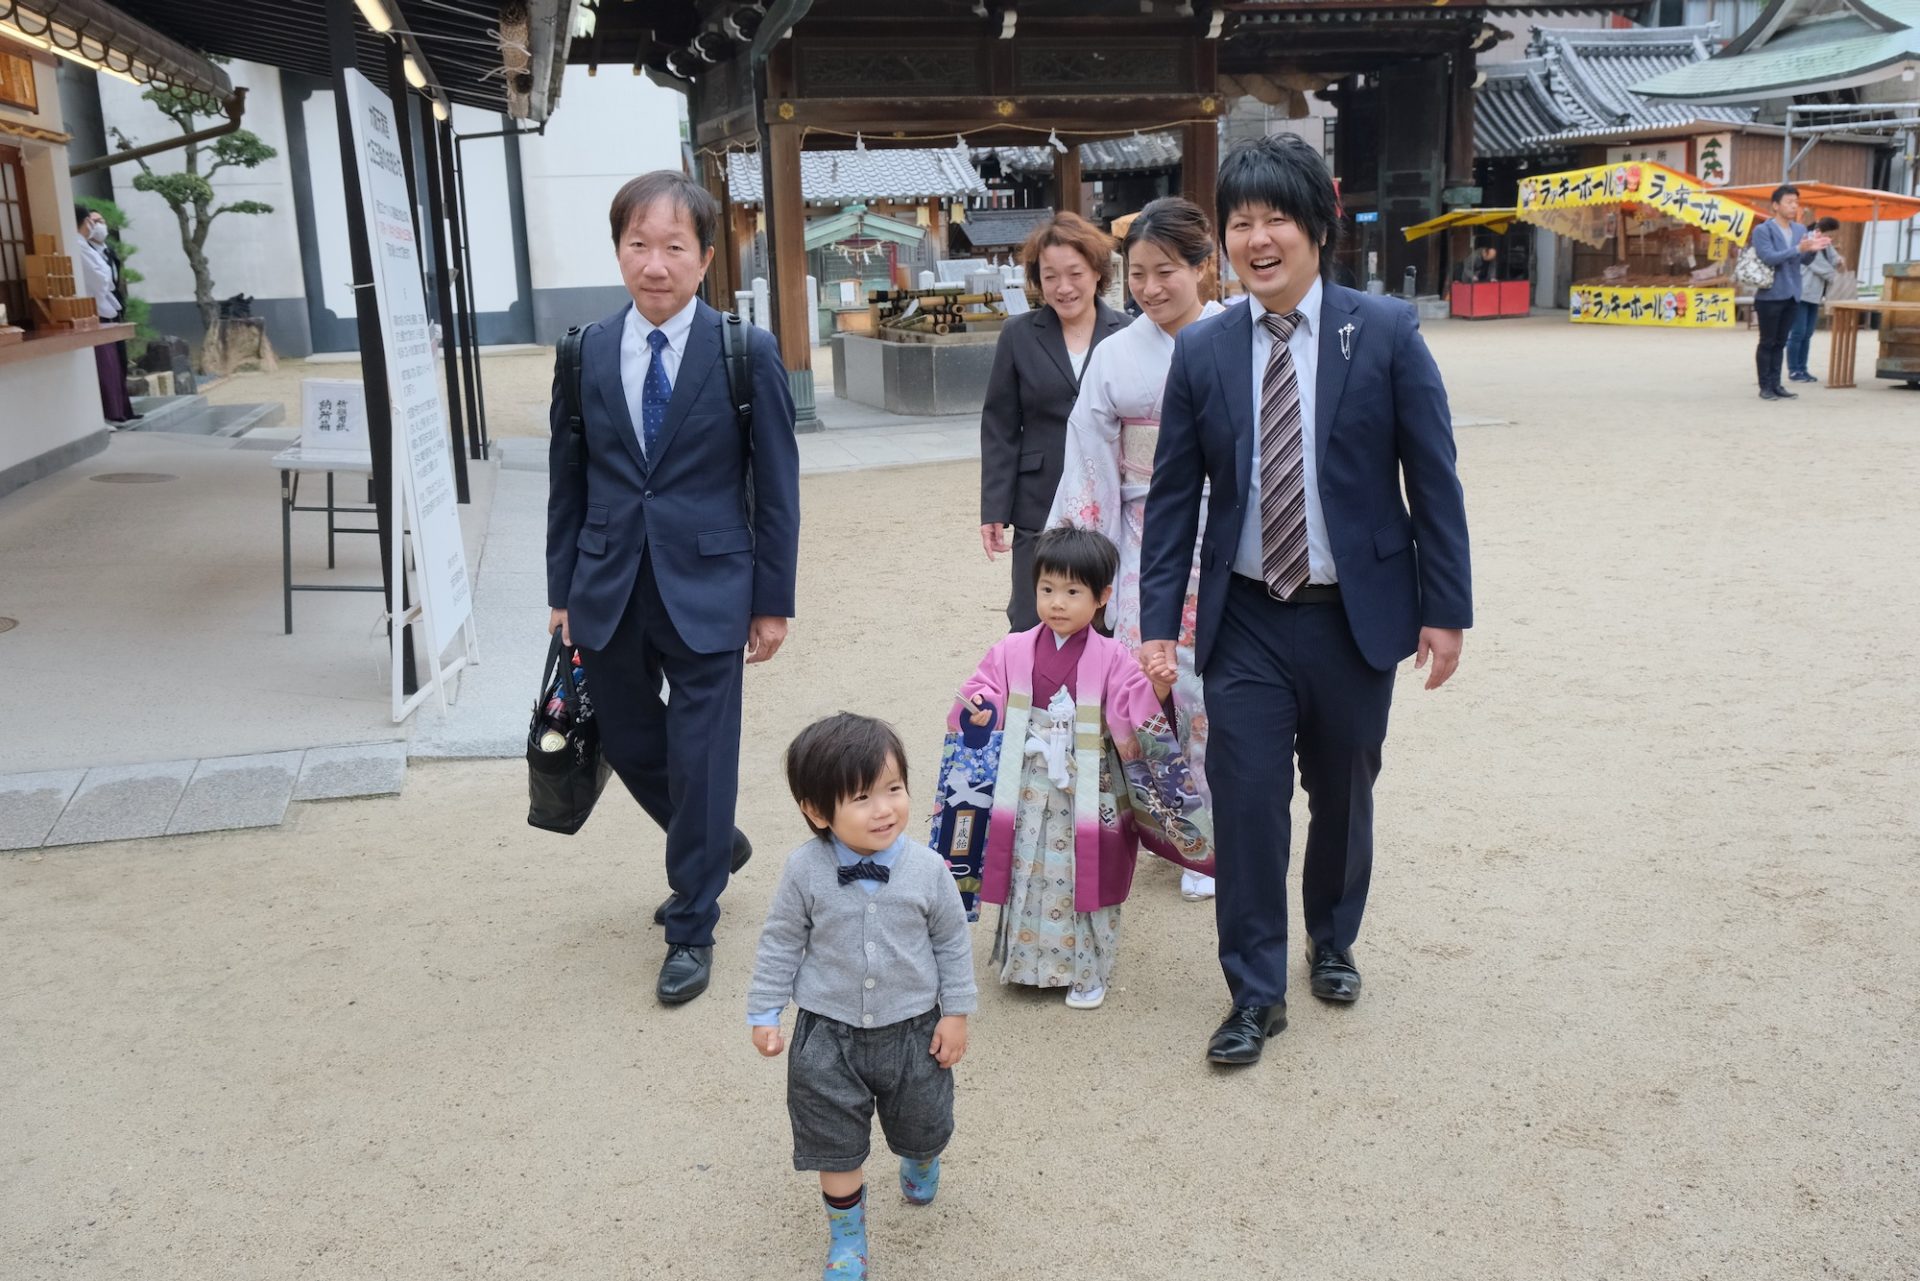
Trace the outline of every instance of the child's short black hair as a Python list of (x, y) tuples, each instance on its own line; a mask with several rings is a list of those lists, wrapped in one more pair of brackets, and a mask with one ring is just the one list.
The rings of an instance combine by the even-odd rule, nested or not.
[(1319, 248), (1321, 277), (1331, 279), (1332, 257), (1340, 242), (1340, 204), (1331, 173), (1319, 152), (1299, 135), (1283, 133), (1238, 142), (1219, 165), (1216, 189), (1216, 232), (1224, 239), (1230, 217), (1245, 206), (1263, 206), (1278, 211), (1295, 224)]
[(1042, 575), (1048, 573), (1062, 575), (1085, 586), (1097, 597), (1112, 585), (1117, 574), (1119, 554), (1114, 544), (1098, 531), (1071, 527), (1057, 527), (1041, 533), (1034, 541), (1033, 575), (1036, 588)]
[[(802, 730), (788, 747), (785, 762), (790, 790), (797, 803), (831, 819), (842, 802), (875, 785), (890, 763), (897, 765), (903, 786), (908, 781), (908, 768), (903, 744), (891, 725), (877, 719), (845, 711), (817, 721)], [(826, 835), (828, 829), (807, 821), (817, 837)]]

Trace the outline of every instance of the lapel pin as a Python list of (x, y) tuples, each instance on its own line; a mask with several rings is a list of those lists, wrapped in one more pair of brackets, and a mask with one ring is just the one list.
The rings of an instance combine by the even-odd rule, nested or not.
[(1343, 358), (1351, 360), (1351, 340), (1355, 327), (1352, 323), (1348, 323), (1338, 330)]

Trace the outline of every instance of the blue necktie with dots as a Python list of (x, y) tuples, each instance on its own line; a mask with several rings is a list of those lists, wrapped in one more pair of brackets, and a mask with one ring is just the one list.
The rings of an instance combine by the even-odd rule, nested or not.
[(653, 461), (657, 440), (663, 427), (671, 391), (662, 356), (669, 340), (662, 330), (654, 329), (647, 334), (647, 341), (652, 353), (651, 360), (643, 385), (642, 412), (642, 444), (649, 461)]

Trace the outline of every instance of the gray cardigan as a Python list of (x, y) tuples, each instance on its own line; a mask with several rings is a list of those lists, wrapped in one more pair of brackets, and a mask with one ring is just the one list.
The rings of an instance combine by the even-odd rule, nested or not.
[(977, 1005), (970, 934), (959, 891), (942, 856), (910, 839), (891, 870), (889, 881), (871, 894), (838, 881), (838, 855), (830, 839), (813, 839), (790, 853), (773, 897), (761, 938), (746, 1005), (750, 1014), (781, 1008), (790, 1001), (811, 1012), (859, 1028), (877, 1028), (915, 1018), (938, 1005), (944, 1015), (972, 1014)]

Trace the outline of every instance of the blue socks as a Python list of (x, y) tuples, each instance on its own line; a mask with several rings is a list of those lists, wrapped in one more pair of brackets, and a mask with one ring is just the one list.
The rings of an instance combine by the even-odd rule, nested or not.
[(829, 1251), (821, 1281), (866, 1281), (867, 1247), (865, 1190), (864, 1185), (847, 1204), (836, 1204), (836, 1198), (824, 1197), (830, 1230)]
[(903, 1158), (900, 1165), (900, 1184), (903, 1195), (908, 1202), (915, 1205), (927, 1205), (933, 1201), (937, 1192), (940, 1170), (940, 1159), (936, 1157), (927, 1161), (916, 1161)]

